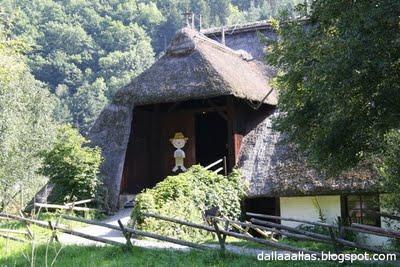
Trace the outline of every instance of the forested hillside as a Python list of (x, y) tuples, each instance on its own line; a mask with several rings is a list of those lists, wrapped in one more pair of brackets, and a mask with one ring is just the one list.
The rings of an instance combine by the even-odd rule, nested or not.
[(16, 196), (24, 196), (28, 200), (45, 181), (38, 172), (41, 162), (39, 154), (53, 146), (58, 126), (69, 122), (85, 136), (99, 113), (112, 97), (115, 92), (151, 65), (167, 46), (174, 33), (184, 25), (184, 12), (191, 11), (196, 14), (196, 27), (199, 27), (200, 14), (203, 28), (266, 19), (292, 7), (297, 0), (260, 0), (254, 1), (234, 0), (83, 0), (0, 0), (0, 207), (0, 211), (14, 202)]
[(157, 55), (163, 51), (176, 30), (182, 27), (184, 19), (183, 12), (192, 10), (196, 15), (196, 25), (199, 26), (200, 14), (203, 27), (224, 25), (269, 18), (276, 15), (281, 11), (292, 6), (295, 0), (276, 1), (270, 0), (247, 1), (243, 0), (203, 0), (197, 1), (177, 0), (24, 0), (2, 0), (2, 16), (11, 37), (25, 42), (29, 49), (26, 53), (29, 66), (34, 77), (47, 85), (50, 92), (56, 95), (59, 100), (55, 116), (58, 121), (71, 123), (80, 129), (81, 133), (86, 134), (100, 111), (117, 90), (151, 65)]

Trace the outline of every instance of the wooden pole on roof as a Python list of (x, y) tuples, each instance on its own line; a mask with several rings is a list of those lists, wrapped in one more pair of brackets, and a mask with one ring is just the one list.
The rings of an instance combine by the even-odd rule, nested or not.
[(221, 33), (221, 42), (224, 46), (225, 44), (225, 28), (226, 27), (222, 26)]
[(194, 29), (195, 29), (195, 16), (193, 12), (191, 15), (191, 28)]
[(186, 23), (186, 27), (190, 27), (189, 18), (190, 14), (191, 15), (193, 14), (187, 10), (187, 11), (181, 14), (185, 16)]
[(199, 18), (199, 29), (201, 32), (202, 28), (202, 16), (200, 13)]

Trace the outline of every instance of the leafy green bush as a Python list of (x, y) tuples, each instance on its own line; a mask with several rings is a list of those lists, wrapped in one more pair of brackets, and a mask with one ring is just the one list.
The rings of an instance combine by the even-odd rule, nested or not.
[(40, 173), (50, 178), (50, 182), (55, 185), (51, 200), (57, 202), (71, 201), (76, 199), (80, 200), (94, 197), (99, 186), (100, 182), (98, 178), (99, 167), (101, 163), (101, 153), (99, 148), (90, 148), (85, 146), (88, 142), (79, 132), (71, 127), (66, 125), (59, 128), (54, 147), (48, 151), (42, 152), (43, 164), (40, 170)]
[(148, 212), (185, 220), (196, 223), (204, 223), (202, 215), (205, 210), (214, 207), (218, 207), (222, 215), (232, 219), (237, 219), (241, 213), (241, 200), (245, 195), (246, 185), (237, 171), (233, 171), (227, 178), (207, 170), (200, 166), (196, 165), (189, 168), (187, 172), (174, 176), (169, 176), (153, 188), (145, 191), (137, 196), (136, 200), (136, 204), (132, 214), (132, 219), (136, 221), (136, 226), (140, 229), (174, 237), (192, 240), (202, 240), (207, 236), (207, 232), (183, 226), (166, 222), (152, 218), (146, 218), (140, 215), (143, 212)]
[(395, 213), (400, 213), (400, 148), (400, 130), (393, 130), (385, 135), (385, 144), (382, 157), (383, 160), (379, 170), (380, 173), (383, 178), (383, 184), (387, 192), (392, 193), (385, 195), (383, 200), (383, 204), (390, 212)]

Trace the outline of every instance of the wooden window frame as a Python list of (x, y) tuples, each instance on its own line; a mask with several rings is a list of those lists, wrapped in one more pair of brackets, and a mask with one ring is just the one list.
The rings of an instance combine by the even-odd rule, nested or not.
[[(380, 201), (379, 194), (353, 194), (349, 195), (342, 195), (341, 198), (341, 212), (342, 218), (344, 218), (350, 222), (351, 222), (351, 217), (349, 213), (348, 197), (357, 197), (360, 204), (361, 218), (361, 223), (364, 224), (363, 219), (366, 213), (364, 209), (363, 211), (363, 203), (366, 201), (362, 198), (364, 197), (368, 197), (372, 196), (373, 197), (377, 197), (378, 201), (378, 206), (377, 204), (378, 209), (377, 212), (380, 212)], [(372, 226), (381, 227), (381, 217), (378, 215), (372, 215), (375, 216), (375, 224), (371, 225), (372, 224), (367, 224)]]

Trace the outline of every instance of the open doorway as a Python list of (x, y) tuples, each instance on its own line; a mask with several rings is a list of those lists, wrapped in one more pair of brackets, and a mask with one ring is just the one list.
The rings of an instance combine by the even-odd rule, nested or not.
[(226, 119), (221, 116), (218, 112), (203, 112), (195, 115), (196, 146), (196, 163), (201, 165), (206, 166), (228, 155), (228, 134), (227, 123)]

